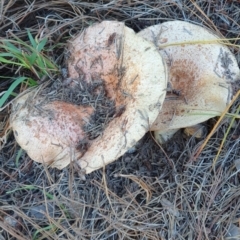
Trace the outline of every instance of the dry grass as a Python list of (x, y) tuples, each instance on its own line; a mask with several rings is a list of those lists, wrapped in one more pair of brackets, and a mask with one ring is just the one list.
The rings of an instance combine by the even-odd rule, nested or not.
[[(182, 133), (178, 133), (172, 142), (163, 146), (167, 157), (148, 134), (139, 142), (131, 153), (127, 153), (115, 162), (102, 169), (85, 176), (71, 166), (62, 171), (47, 168), (30, 160), (26, 153), (22, 152), (10, 132), (7, 142), (1, 150), (0, 157), (0, 239), (139, 239), (143, 240), (150, 239), (224, 239), (230, 226), (240, 227), (240, 193), (239, 189), (240, 175), (236, 167), (240, 157), (240, 121), (236, 119), (226, 138), (218, 158), (213, 162), (229, 125), (226, 121), (221, 125), (210, 139), (197, 159), (193, 161), (199, 146), (204, 142), (191, 138), (186, 138)], [(48, 37), (48, 43), (45, 54), (51, 58), (59, 67), (64, 67), (65, 45), (69, 37), (95, 22), (108, 19), (123, 21), (137, 32), (145, 27), (165, 21), (176, 19), (197, 23), (213, 29), (223, 37), (234, 38), (240, 37), (240, 4), (235, 1), (205, 1), (201, 0), (193, 1), (186, 0), (152, 1), (139, 0), (93, 1), (61, 0), (47, 1), (43, 0), (33, 1), (24, 1), (2, 0), (0, 7), (0, 38), (12, 39), (14, 35), (27, 41), (27, 29), (39, 38)], [(11, 80), (3, 77), (32, 76), (30, 72), (7, 66), (1, 66), (0, 93), (9, 87)], [(0, 137), (3, 136), (8, 124), (8, 114), (11, 109), (6, 109), (0, 113)], [(239, 96), (229, 112), (238, 114), (240, 101)], [(236, 46), (231, 48), (240, 64), (240, 49)], [(209, 130), (214, 126), (216, 119), (205, 123)], [(15, 92), (20, 92), (26, 87), (22, 84)], [(231, 42), (240, 45), (240, 41), (235, 40)], [(41, 83), (46, 79), (36, 79)], [(54, 80), (56, 76), (48, 76)]]

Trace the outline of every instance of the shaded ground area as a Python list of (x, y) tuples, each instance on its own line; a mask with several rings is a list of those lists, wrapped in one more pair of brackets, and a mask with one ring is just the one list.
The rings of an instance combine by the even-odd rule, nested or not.
[[(129, 152), (105, 168), (85, 176), (74, 164), (63, 170), (49, 169), (32, 161), (17, 145), (11, 133), (9, 133), (6, 144), (0, 150), (0, 239), (142, 239), (225, 239), (231, 233), (240, 231), (240, 193), (239, 189), (240, 149), (240, 122), (237, 118), (229, 129), (230, 122), (225, 120), (217, 129), (198, 158), (194, 159), (198, 147), (203, 143), (204, 139), (197, 140), (184, 135), (182, 131), (178, 132), (170, 142), (162, 146), (157, 145), (149, 133)], [(116, 20), (123, 21), (137, 32), (148, 26), (170, 20), (176, 19), (199, 23), (216, 31), (221, 35), (228, 38), (239, 37), (240, 4), (235, 1), (120, 1), (48, 1), (40, 0), (35, 2), (17, 1), (3, 1), (1, 10), (0, 37), (11, 39), (15, 35), (27, 42), (27, 27), (33, 35), (45, 36), (49, 39), (45, 54), (49, 56), (61, 67), (65, 67), (65, 48), (68, 38), (95, 22), (105, 20)], [(0, 92), (4, 91), (11, 85), (11, 79), (4, 78), (24, 75), (31, 76), (30, 72), (2, 65), (1, 69)], [(0, 112), (0, 137), (3, 137), (8, 124), (8, 115), (11, 110), (7, 108)], [(239, 116), (238, 108), (240, 103), (239, 98), (231, 108), (231, 113)], [(204, 123), (210, 132), (217, 120), (217, 118)], [(238, 47), (231, 48), (240, 64), (240, 52)], [(228, 130), (229, 130), (218, 158), (217, 153)], [(23, 83), (15, 92), (20, 92), (26, 87)], [(53, 75), (49, 77), (54, 81), (58, 76)], [(40, 84), (47, 79), (36, 79)], [(240, 45), (240, 41), (233, 40), (232, 43)], [(235, 85), (236, 91), (240, 85)]]

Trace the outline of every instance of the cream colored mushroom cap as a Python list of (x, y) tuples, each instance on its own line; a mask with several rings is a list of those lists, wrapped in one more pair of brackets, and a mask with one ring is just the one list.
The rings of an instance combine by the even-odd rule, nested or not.
[(231, 85), (240, 75), (238, 66), (235, 57), (225, 45), (218, 43), (219, 37), (210, 31), (204, 28), (187, 22), (179, 21), (173, 21), (149, 27), (138, 33), (138, 35), (151, 42), (155, 43), (168, 65), (169, 71), (169, 93), (167, 93), (163, 106), (158, 117), (151, 127), (151, 130), (158, 130), (158, 134), (169, 129), (176, 129), (194, 125), (215, 116), (221, 115), (224, 109), (229, 102), (232, 96), (232, 89)]
[(86, 136), (83, 130), (83, 122), (85, 118), (89, 118), (92, 109), (76, 106), (68, 103), (56, 101), (47, 104), (43, 98), (39, 97), (37, 93), (39, 89), (36, 89), (16, 99), (13, 103), (10, 121), (11, 126), (16, 140), (21, 147), (21, 148), (25, 150), (31, 159), (44, 164), (61, 169), (67, 166), (70, 162), (82, 156), (84, 152), (82, 149), (78, 149), (78, 145)]
[(152, 125), (160, 110), (165, 97), (167, 82), (167, 73), (165, 64), (155, 45), (136, 35), (133, 30), (127, 27), (123, 23), (112, 21), (105, 21), (101, 23), (92, 25), (88, 28), (71, 42), (70, 52), (71, 52), (68, 68), (70, 77), (74, 78), (84, 74), (86, 81), (92, 81), (93, 78), (101, 77), (105, 83), (109, 97), (115, 100), (117, 106), (125, 106), (125, 111), (110, 122), (101, 136), (94, 140), (86, 153), (78, 161), (80, 167), (88, 173), (100, 168), (120, 157), (138, 141), (149, 130), (149, 126)]

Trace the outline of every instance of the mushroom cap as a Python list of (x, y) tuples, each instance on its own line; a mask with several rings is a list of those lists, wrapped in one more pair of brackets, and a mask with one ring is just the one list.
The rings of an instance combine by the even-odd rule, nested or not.
[(45, 100), (37, 96), (37, 89), (36, 89), (16, 99), (13, 103), (10, 122), (15, 138), (19, 145), (26, 151), (30, 158), (38, 162), (48, 164), (46, 165), (52, 164), (51, 166), (61, 169), (67, 166), (70, 162), (70, 161), (80, 157), (84, 154), (84, 149), (81, 148), (81, 142), (85, 140), (86, 136), (83, 129), (84, 120), (89, 118), (92, 110), (81, 106), (77, 106), (69, 103), (58, 101), (54, 101), (49, 103), (45, 103)]
[(139, 32), (138, 35), (156, 44), (161, 54), (167, 63), (169, 71), (169, 75), (168, 92), (162, 108), (156, 120), (151, 127), (151, 130), (158, 130), (158, 134), (164, 132), (168, 129), (177, 129), (191, 126), (209, 119), (210, 118), (221, 115), (232, 96), (232, 84), (240, 75), (238, 66), (235, 57), (225, 45), (219, 43), (219, 37), (207, 29), (187, 22), (179, 21), (172, 21), (149, 27)]
[(78, 161), (80, 167), (88, 173), (100, 168), (120, 157), (136, 143), (147, 132), (159, 113), (166, 93), (167, 79), (167, 73), (165, 64), (155, 45), (135, 34), (133, 30), (125, 26), (124, 23), (112, 21), (104, 21), (98, 24), (95, 24), (86, 29), (70, 43), (70, 55), (68, 67), (70, 78), (76, 78), (80, 76), (84, 76), (84, 80), (90, 82), (100, 78), (104, 81), (108, 96), (116, 102), (116, 106), (124, 106), (125, 110), (113, 119), (108, 125), (100, 137), (94, 139), (88, 150)]
[[(53, 89), (43, 88), (38, 88), (20, 97), (13, 102), (11, 117), (11, 125), (17, 141), (33, 160), (47, 164), (62, 169), (72, 161), (76, 161), (82, 169), (89, 173), (115, 160), (129, 149), (147, 132), (157, 116), (164, 100), (166, 94), (167, 80), (167, 73), (165, 64), (160, 54), (153, 44), (136, 35), (133, 30), (125, 27), (123, 23), (111, 21), (106, 21), (93, 25), (86, 29), (69, 44), (69, 50), (70, 56), (68, 60), (69, 77), (64, 80), (58, 88), (58, 81), (54, 82)], [(101, 123), (95, 127), (103, 129), (100, 135), (89, 134), (89, 127), (94, 130), (95, 122)], [(107, 104), (102, 107), (100, 99), (106, 99)], [(73, 99), (83, 99), (79, 102), (70, 101), (67, 96)], [(104, 109), (108, 109), (107, 114), (103, 115)], [(65, 94), (62, 99), (62, 93)], [(59, 89), (60, 93), (56, 93)]]

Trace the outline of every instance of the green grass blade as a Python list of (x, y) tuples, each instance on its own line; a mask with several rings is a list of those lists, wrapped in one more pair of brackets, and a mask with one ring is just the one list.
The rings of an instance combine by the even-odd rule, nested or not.
[(37, 81), (33, 80), (32, 78), (28, 78), (28, 85), (29, 87), (33, 87), (38, 85)]
[(4, 40), (3, 42), (5, 46), (4, 47), (6, 50), (12, 53), (13, 53), (21, 55), (22, 53), (22, 51), (21, 50), (11, 43), (9, 42), (11, 41)]
[(0, 56), (3, 57), (15, 57), (15, 55), (11, 53), (0, 53)]
[(44, 73), (46, 69), (46, 66), (44, 62), (44, 60), (45, 59), (40, 58), (36, 59), (36, 63), (39, 69), (41, 69)]
[(30, 29), (27, 29), (27, 33), (30, 41), (34, 49), (35, 48), (36, 49), (37, 48), (37, 44), (33, 37), (32, 36), (32, 35), (29, 30)]
[(45, 64), (48, 69), (47, 70), (55, 71), (59, 71), (58, 67), (52, 62), (48, 59), (44, 57), (43, 56)]
[(0, 62), (8, 64), (11, 64), (21, 66), (25, 66), (21, 63), (10, 60), (7, 59), (0, 56)]
[(49, 230), (54, 231), (57, 229), (55, 225), (51, 224), (50, 225), (37, 230), (34, 234), (33, 236), (33, 240), (37, 240), (38, 239), (37, 235), (40, 234), (41, 234), (41, 232), (51, 231)]
[(19, 165), (19, 160), (23, 152), (23, 150), (24, 149), (20, 148), (17, 153), (17, 155), (15, 161), (17, 168)]
[(10, 194), (20, 190), (33, 190), (38, 189), (38, 188), (32, 185), (25, 185), (24, 187), (18, 188), (15, 189), (11, 191), (7, 191), (6, 194)]
[(20, 77), (16, 79), (11, 85), (8, 89), (0, 99), (0, 108), (2, 107), (5, 102), (11, 94), (16, 87), (25, 80), (29, 79), (26, 77)]
[(42, 41), (38, 44), (37, 48), (36, 48), (38, 52), (42, 51), (45, 46), (47, 42), (47, 38), (46, 38), (42, 39)]
[(26, 57), (28, 58), (30, 64), (33, 65), (35, 62), (37, 58), (38, 57), (36, 52), (34, 52), (30, 55)]

